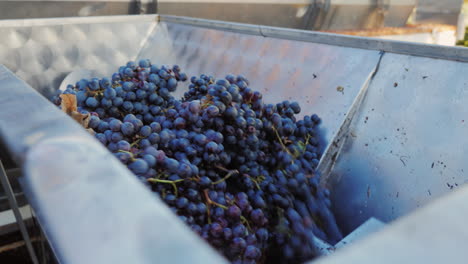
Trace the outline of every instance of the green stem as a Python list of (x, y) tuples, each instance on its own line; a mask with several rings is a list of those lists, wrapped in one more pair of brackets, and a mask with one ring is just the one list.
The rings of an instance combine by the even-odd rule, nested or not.
[(226, 168), (220, 165), (216, 165), (213, 167), (215, 167), (221, 170), (226, 172), (230, 172), (231, 171)]
[(231, 170), (233, 171), (229, 171), (229, 173), (223, 178), (219, 180), (212, 183), (214, 185), (218, 184), (226, 180), (232, 176), (233, 175), (237, 173), (237, 174), (240, 173), (236, 170)]
[(225, 210), (229, 209), (228, 208), (228, 207), (221, 204), (217, 203), (213, 201), (211, 201), (211, 205), (212, 204), (221, 208)]
[(249, 231), (250, 232), (252, 232), (252, 230), (248, 221), (245, 217), (241, 215), (240, 217), (243, 223), (246, 224)]
[(210, 207), (210, 202), (212, 202), (210, 198), (209, 199), (208, 190), (205, 189), (204, 191), (205, 199), (206, 199), (207, 211), (208, 223), (211, 224), (211, 220)]
[(256, 186), (259, 191), (260, 189), (260, 187), (256, 179), (255, 179), (249, 175), (248, 174), (244, 174), (244, 176), (249, 177)]
[(133, 142), (130, 146), (132, 147), (139, 143), (141, 140), (139, 137), (138, 139)]
[(171, 184), (173, 186), (175, 195), (178, 196), (178, 193), (176, 183), (184, 181), (184, 179), (174, 180), (176, 181), (164, 180), (159, 179), (151, 178), (147, 180), (147, 181), (151, 183), (158, 183)]
[(281, 138), (276, 128), (276, 127), (273, 126), (273, 130), (274, 130), (277, 137), (281, 145), (284, 150), (285, 151), (292, 156), (293, 156), (290, 152), (288, 148), (286, 147)]
[(134, 154), (132, 152), (121, 150), (116, 151), (118, 152), (127, 153), (131, 155), (130, 159), (132, 162), (135, 161)]
[(168, 180), (164, 180), (152, 178), (151, 178), (146, 181), (154, 183), (160, 183), (173, 184), (184, 181), (184, 179), (181, 179), (172, 181)]

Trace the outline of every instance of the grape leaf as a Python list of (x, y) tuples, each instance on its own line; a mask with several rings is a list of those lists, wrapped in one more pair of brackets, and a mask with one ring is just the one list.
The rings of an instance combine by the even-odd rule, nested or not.
[(83, 114), (77, 111), (77, 102), (76, 95), (72, 94), (62, 94), (60, 95), (61, 101), (61, 108), (63, 112), (64, 112), (71, 117), (81, 125), (89, 132), (94, 135), (94, 131), (90, 128), (88, 126), (90, 118), (90, 114)]
[(71, 112), (76, 112), (77, 110), (77, 104), (76, 95), (72, 94), (61, 94), (60, 97), (62, 99), (61, 102), (61, 110), (70, 115)]

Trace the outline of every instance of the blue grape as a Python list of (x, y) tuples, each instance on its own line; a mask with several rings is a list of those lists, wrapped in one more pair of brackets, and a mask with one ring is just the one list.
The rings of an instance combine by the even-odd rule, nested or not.
[(124, 135), (127, 136), (131, 136), (135, 133), (135, 129), (132, 123), (128, 122), (124, 122), (121, 126), (121, 130)]
[(90, 107), (91, 108), (96, 108), (99, 104), (99, 102), (93, 97), (88, 97), (86, 100), (86, 106)]
[(149, 168), (148, 164), (145, 160), (141, 159), (135, 159), (135, 161), (131, 162), (128, 167), (130, 170), (136, 174), (143, 174), (147, 172)]

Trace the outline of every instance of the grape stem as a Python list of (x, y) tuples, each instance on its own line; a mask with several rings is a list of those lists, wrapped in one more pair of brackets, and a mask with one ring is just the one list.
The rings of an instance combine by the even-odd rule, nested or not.
[(247, 225), (247, 227), (250, 233), (252, 233), (252, 230), (248, 221), (245, 217), (241, 215), (240, 217), (242, 222)]
[(178, 193), (176, 183), (184, 181), (184, 179), (181, 179), (172, 181), (168, 180), (164, 180), (152, 178), (146, 180), (151, 183), (158, 183), (171, 184), (173, 186), (175, 195), (178, 196)]
[(227, 171), (228, 173), (225, 177), (219, 180), (212, 183), (214, 185), (218, 184), (224, 181), (225, 181), (233, 175), (235, 174), (239, 174), (240, 173), (236, 170), (228, 170), (220, 166), (215, 166), (215, 167), (224, 171)]
[[(210, 208), (210, 206), (213, 205), (217, 206), (225, 210), (226, 210), (229, 208), (226, 206), (213, 201), (209, 198), (208, 191), (207, 189), (204, 190), (204, 194), (206, 201), (207, 205), (207, 210), (208, 220), (211, 225)], [(240, 217), (242, 221), (242, 222), (246, 224), (248, 229), (250, 232), (252, 231), (250, 225), (248, 221), (245, 217), (241, 215)]]
[(211, 224), (211, 220), (210, 207), (210, 202), (211, 200), (208, 195), (208, 190), (205, 189), (203, 192), (204, 192), (205, 200), (206, 198), (207, 207), (207, 211), (208, 223)]
[(135, 140), (130, 146), (132, 147), (138, 144), (141, 140), (141, 138), (139, 138)]
[(250, 178), (257, 188), (259, 190), (261, 189), (258, 183), (258, 181), (259, 180), (255, 179), (249, 175), (247, 174), (243, 174), (243, 176)]
[(217, 206), (225, 210), (229, 209), (225, 206), (216, 202), (213, 201), (209, 198), (208, 191), (206, 188), (204, 191), (205, 198), (208, 205), (208, 206), (213, 205)]
[(273, 130), (274, 130), (277, 137), (281, 145), (284, 150), (285, 151), (292, 156), (293, 156), (289, 150), (285, 145), (283, 142), (283, 141), (280, 136), (276, 128), (276, 127), (273, 126)]
[(299, 143), (302, 149), (302, 154), (304, 154), (306, 152), (306, 148), (309, 143), (309, 141), (311, 137), (309, 133), (307, 133), (307, 137), (306, 138), (305, 143), (301, 141), (299, 141)]
[(130, 159), (132, 162), (136, 160), (135, 159), (134, 156), (132, 152), (121, 150), (116, 151), (118, 152), (127, 153), (131, 155)]

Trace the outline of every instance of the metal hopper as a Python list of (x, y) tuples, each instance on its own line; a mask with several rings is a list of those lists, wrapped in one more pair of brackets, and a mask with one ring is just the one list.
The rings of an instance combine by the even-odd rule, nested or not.
[[(220, 76), (230, 73), (246, 75), (252, 82), (252, 87), (265, 94), (264, 101), (297, 100), (302, 106), (303, 114), (316, 113), (323, 118), (322, 131), (328, 146), (319, 166), (323, 174), (323, 184), (330, 187), (336, 215), (341, 229), (348, 234), (372, 217), (389, 224), (461, 186), (468, 178), (465, 174), (468, 143), (465, 136), (468, 132), (465, 102), (468, 79), (468, 51), (464, 49), (405, 43), (288, 29), (170, 16), (148, 15), (55, 19), (10, 20), (0, 22), (0, 76), (0, 138), (3, 144), (2, 152), (23, 170), (19, 180), (58, 260), (63, 263), (151, 263), (155, 261), (177, 263), (223, 263), (223, 259), (199, 239), (95, 140), (45, 98), (54, 92), (68, 73), (80, 69), (94, 69), (97, 75), (110, 75), (117, 66), (138, 58), (148, 58), (160, 64), (178, 63), (190, 76), (205, 73)], [(405, 253), (374, 251), (367, 254), (396, 255)], [(425, 258), (440, 251), (434, 250), (419, 257)], [(426, 219), (426, 225), (435, 224), (436, 219)], [(456, 219), (445, 219), (447, 224)]]

